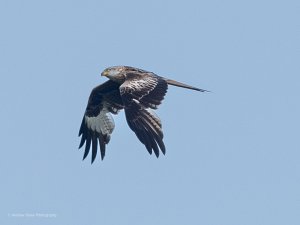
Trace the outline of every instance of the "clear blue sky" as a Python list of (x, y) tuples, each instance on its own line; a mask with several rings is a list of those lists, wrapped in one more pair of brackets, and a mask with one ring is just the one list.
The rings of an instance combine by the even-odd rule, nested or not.
[[(299, 142), (300, 126), (300, 80), (299, 1), (160, 1), (114, 1), (20, 1), (0, 0), (0, 50), (1, 152), (0, 165), (1, 183), (0, 224), (76, 224), (180, 225), (184, 224), (227, 225), (300, 225), (300, 146)], [(149, 70), (164, 76), (212, 91), (212, 93), (202, 93), (171, 87), (158, 113), (163, 122), (167, 155), (157, 159), (149, 154), (128, 127), (123, 112), (115, 118), (116, 126), (104, 161), (97, 159), (92, 166), (89, 159), (82, 162), (83, 151), (77, 149), (80, 140), (77, 134), (91, 88), (107, 80), (99, 75), (103, 69), (113, 65), (129, 65)], [(56, 218), (45, 218), (36, 214), (55, 214)]]

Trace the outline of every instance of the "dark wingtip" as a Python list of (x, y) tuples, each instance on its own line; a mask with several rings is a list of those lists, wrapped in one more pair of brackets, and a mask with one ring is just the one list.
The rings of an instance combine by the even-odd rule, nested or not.
[(81, 126), (78, 133), (78, 137), (81, 136), (81, 135), (83, 132), (82, 124)]
[(103, 135), (100, 135), (99, 140), (100, 150), (101, 160), (103, 160), (105, 156), (106, 145), (105, 142)]
[(94, 132), (92, 139), (92, 163), (93, 163), (96, 157), (97, 153), (97, 138), (95, 133)]
[(166, 154), (166, 150), (164, 144), (163, 147), (161, 146), (160, 145), (162, 153), (165, 155)]
[(83, 135), (81, 139), (78, 149), (80, 149), (84, 144), (86, 140), (85, 136), (84, 135), (85, 134), (81, 134)]
[(84, 145), (80, 143), (80, 146), (79, 144), (78, 149), (79, 149)]
[(85, 158), (86, 158), (88, 154), (84, 154), (83, 159), (81, 160), (85, 160)]
[(104, 146), (104, 149), (101, 150), (100, 148), (100, 150), (101, 160), (103, 160), (105, 156), (105, 147), (107, 146)]
[(103, 160), (105, 156), (105, 153), (103, 156), (101, 153), (101, 160)]

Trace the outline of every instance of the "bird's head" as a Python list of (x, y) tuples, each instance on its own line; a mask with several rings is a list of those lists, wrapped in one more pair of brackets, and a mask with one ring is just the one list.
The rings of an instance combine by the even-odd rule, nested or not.
[(112, 67), (106, 68), (101, 74), (101, 76), (105, 76), (111, 80), (119, 83), (123, 83), (125, 80), (125, 67), (123, 66), (114, 66)]

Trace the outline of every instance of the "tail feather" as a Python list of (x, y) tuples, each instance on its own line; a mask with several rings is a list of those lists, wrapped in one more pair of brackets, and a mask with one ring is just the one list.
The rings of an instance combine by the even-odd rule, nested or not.
[(166, 80), (168, 84), (175, 86), (189, 89), (198, 91), (203, 92), (209, 92), (206, 90), (197, 88), (183, 83), (181, 83), (177, 81), (169, 79), (164, 79)]

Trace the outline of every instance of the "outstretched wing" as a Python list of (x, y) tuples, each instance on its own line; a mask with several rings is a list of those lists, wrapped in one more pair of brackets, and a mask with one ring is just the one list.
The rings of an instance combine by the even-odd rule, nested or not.
[(89, 153), (91, 145), (92, 147), (92, 157), (91, 162), (93, 163), (96, 157), (97, 153), (97, 147), (99, 141), (101, 155), (101, 159), (103, 159), (105, 155), (105, 150), (106, 146), (109, 142), (111, 133), (112, 133), (115, 125), (112, 117), (110, 113), (116, 114), (119, 110), (123, 109), (123, 103), (120, 94), (119, 89), (120, 85), (110, 80), (93, 89), (90, 95), (87, 106), (81, 125), (79, 132), (79, 137), (81, 134), (81, 141), (79, 147), (80, 149), (85, 143), (85, 150), (84, 154), (83, 159), (85, 159)]
[(163, 138), (162, 125), (160, 120), (157, 116), (152, 109), (156, 109), (163, 99), (167, 91), (168, 86), (165, 80), (157, 76), (152, 73), (141, 73), (138, 71), (136, 72), (131, 72), (126, 75), (126, 80), (120, 87), (120, 91), (123, 102), (124, 103), (126, 119), (129, 126), (135, 133), (138, 138), (145, 146), (151, 155), (153, 150), (155, 154), (158, 158), (159, 154), (159, 148), (165, 155), (165, 146), (163, 142)]

